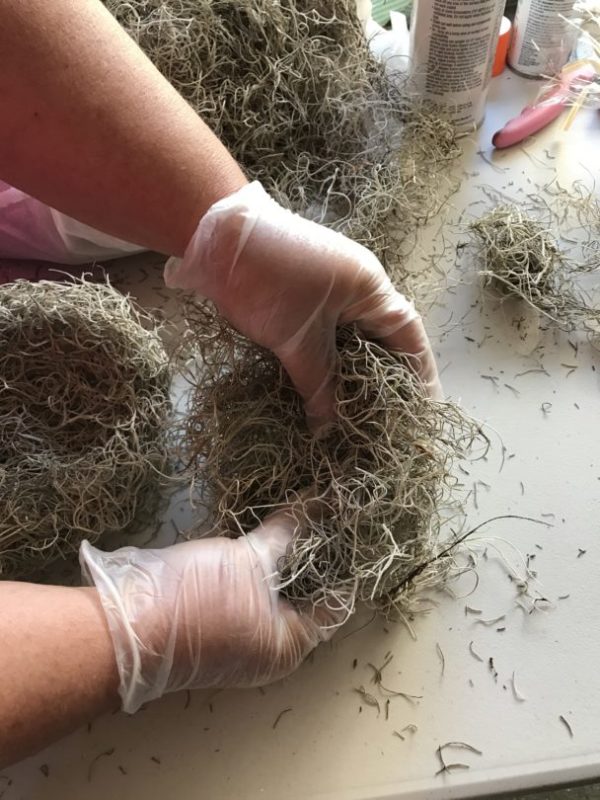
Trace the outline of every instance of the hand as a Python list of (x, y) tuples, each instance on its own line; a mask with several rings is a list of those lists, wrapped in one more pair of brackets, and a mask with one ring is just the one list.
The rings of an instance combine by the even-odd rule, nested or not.
[(235, 540), (217, 537), (187, 542), (162, 549), (142, 549), (126, 547), (111, 553), (99, 551), (86, 542), (81, 545), (80, 559), (84, 575), (98, 590), (112, 637), (120, 678), (120, 693), (125, 711), (132, 713), (147, 701), (176, 690), (212, 687), (251, 687), (272, 682), (292, 672), (318, 643), (332, 637), (337, 622), (329, 612), (317, 608), (313, 614), (297, 612), (277, 591), (277, 562), (284, 553), (298, 525), (290, 512), (279, 512), (267, 518), (254, 532)]
[(285, 210), (266, 194), (261, 185), (255, 182), (214, 204), (201, 220), (182, 260), (170, 259), (165, 270), (165, 279), (168, 286), (195, 290), (213, 301), (234, 327), (257, 343), (272, 350), (280, 359), (305, 402), (306, 411), (313, 428), (334, 419), (334, 399), (335, 331), (338, 324), (356, 322), (366, 336), (379, 339), (387, 348), (409, 354), (430, 396), (441, 399), (441, 389), (434, 357), (421, 319), (410, 302), (396, 290), (377, 259), (370, 251), (342, 235)]

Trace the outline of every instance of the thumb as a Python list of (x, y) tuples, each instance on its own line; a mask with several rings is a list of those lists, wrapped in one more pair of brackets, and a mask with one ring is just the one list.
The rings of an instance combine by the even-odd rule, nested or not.
[(336, 353), (334, 327), (324, 330), (313, 325), (299, 341), (292, 341), (276, 349), (275, 352), (304, 402), (308, 424), (311, 430), (317, 434), (330, 423), (335, 420), (335, 383), (334, 376)]
[(339, 611), (331, 610), (321, 605), (299, 610), (293, 607), (291, 603), (285, 601), (281, 609), (282, 614), (290, 631), (301, 630), (305, 638), (311, 642), (311, 650), (320, 642), (330, 641), (340, 626), (345, 623), (348, 615)]
[[(301, 535), (303, 530), (302, 514), (319, 514), (323, 510), (319, 498), (306, 503), (293, 505), (269, 515), (262, 524), (246, 537), (255, 553), (259, 556), (267, 574), (276, 572), (279, 561), (286, 553), (294, 537)], [(311, 606), (308, 602), (304, 608), (297, 608), (277, 592), (280, 612), (291, 629), (302, 629), (305, 636), (313, 640), (313, 647), (320, 641), (326, 641), (332, 637), (339, 626), (345, 622), (348, 615), (344, 609), (331, 609), (324, 606)]]
[(243, 538), (260, 559), (265, 569), (265, 574), (276, 572), (278, 562), (285, 554), (295, 535), (299, 533), (302, 527), (299, 515), (295, 514), (292, 505), (271, 514), (252, 531)]
[(434, 355), (421, 318), (417, 317), (390, 336), (384, 342), (390, 350), (398, 351), (409, 356), (410, 362), (414, 364), (415, 370), (418, 374), (428, 394), (433, 400), (442, 401), (444, 397), (442, 388)]
[(301, 536), (305, 529), (306, 517), (315, 518), (327, 508), (319, 497), (315, 497), (312, 490), (304, 490), (298, 494), (298, 501), (283, 507), (268, 515), (254, 530), (247, 534), (244, 538), (256, 552), (262, 555), (268, 553), (271, 563), (276, 565), (280, 558), (285, 555), (290, 544), (296, 536)]

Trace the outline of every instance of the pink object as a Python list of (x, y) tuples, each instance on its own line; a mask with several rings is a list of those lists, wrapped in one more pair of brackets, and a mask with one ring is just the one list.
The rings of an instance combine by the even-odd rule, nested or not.
[(97, 231), (49, 207), (32, 197), (0, 180), (0, 258), (46, 261), (54, 263), (76, 265), (89, 263), (99, 260), (107, 260), (142, 251), (142, 248)]
[(564, 72), (559, 83), (550, 87), (533, 105), (525, 107), (518, 117), (511, 119), (500, 131), (496, 132), (492, 138), (492, 145), (498, 149), (506, 148), (518, 143), (547, 126), (562, 113), (565, 108), (572, 103), (573, 92), (577, 89), (576, 84), (586, 85), (598, 77), (596, 71), (592, 66), (586, 66), (571, 71)]

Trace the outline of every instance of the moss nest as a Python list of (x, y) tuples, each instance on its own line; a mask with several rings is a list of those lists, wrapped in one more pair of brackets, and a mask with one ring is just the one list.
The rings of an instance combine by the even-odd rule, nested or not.
[(389, 616), (409, 613), (416, 588), (439, 584), (446, 572), (450, 560), (435, 558), (440, 552), (440, 529), (453, 500), (456, 483), (453, 472), (457, 460), (467, 455), (480, 434), (479, 426), (452, 404), (428, 400), (409, 361), (363, 338), (352, 325), (339, 330), (336, 393), (338, 421), (325, 438), (316, 439), (307, 428), (302, 403), (280, 363), (268, 352), (251, 344), (220, 319), (208, 304), (188, 308), (189, 335), (201, 362), (198, 378), (193, 388), (184, 439), (194, 478), (213, 517), (215, 530), (237, 535), (250, 531), (271, 512), (293, 502), (299, 532), (281, 566), (283, 593), (299, 606), (308, 601), (350, 614), (359, 601)]
[[(569, 331), (579, 328), (596, 330), (600, 321), (600, 310), (578, 284), (578, 277), (598, 270), (597, 254), (592, 258), (578, 263), (568, 258), (550, 228), (515, 205), (500, 205), (471, 223), (469, 227), (476, 246), (481, 266), (479, 274), (483, 279), (484, 287), (490, 287), (501, 297), (518, 297), (561, 329)], [(593, 209), (588, 200), (587, 210)]]
[[(338, 423), (326, 439), (315, 439), (307, 429), (300, 400), (275, 356), (249, 343), (216, 314), (209, 304), (191, 304), (187, 311), (190, 345), (199, 361), (183, 441), (195, 486), (213, 517), (215, 531), (239, 535), (251, 529), (271, 511), (293, 501), (299, 532), (281, 567), (283, 592), (295, 603), (313, 602), (350, 613), (360, 600), (387, 614), (407, 612), (417, 585), (431, 585), (443, 576), (448, 560), (436, 558), (444, 504), (452, 498), (452, 462), (470, 448), (477, 427), (453, 405), (432, 403), (425, 397), (410, 363), (361, 337), (353, 327), (340, 331), (338, 369)], [(409, 273), (405, 259), (417, 227), (435, 214), (456, 183), (448, 168), (460, 153), (452, 125), (425, 112), (407, 81), (390, 81), (383, 66), (372, 57), (357, 18), (355, 5), (345, 0), (103, 0), (108, 9), (165, 76), (230, 149), (250, 179), (259, 180), (278, 202), (298, 213), (344, 233), (372, 250), (405, 294), (422, 296), (431, 284), (431, 275)]]
[(0, 576), (5, 577), (30, 577), (50, 562), (73, 553), (83, 538), (96, 541), (107, 533), (126, 530), (153, 499), (167, 462), (165, 430), (170, 411), (170, 366), (154, 320), (108, 284), (18, 281), (0, 286)]

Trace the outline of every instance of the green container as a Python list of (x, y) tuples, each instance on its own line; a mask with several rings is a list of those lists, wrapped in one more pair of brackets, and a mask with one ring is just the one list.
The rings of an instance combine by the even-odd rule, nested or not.
[(379, 25), (384, 26), (388, 24), (390, 20), (390, 11), (397, 11), (405, 14), (409, 17), (412, 6), (412, 0), (372, 0), (372, 17)]

